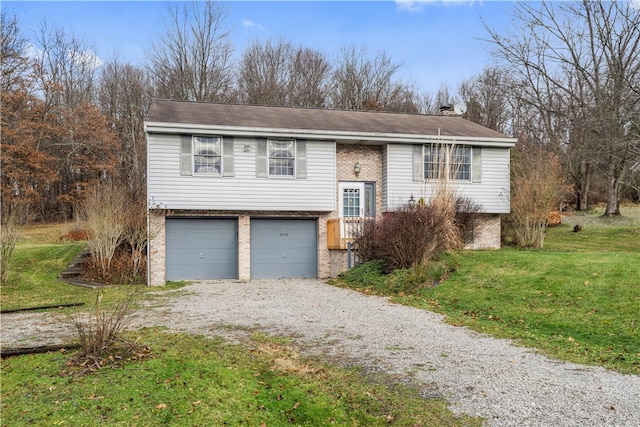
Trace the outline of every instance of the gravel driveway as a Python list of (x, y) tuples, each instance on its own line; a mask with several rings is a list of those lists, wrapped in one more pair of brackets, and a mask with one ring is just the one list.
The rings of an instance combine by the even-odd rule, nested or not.
[[(259, 280), (243, 283), (228, 281), (199, 282), (174, 292), (171, 298), (163, 299), (136, 313), (132, 322), (133, 326), (165, 325), (169, 330), (230, 337), (248, 329), (293, 336), (306, 353), (386, 372), (420, 386), (426, 396), (442, 396), (449, 400), (452, 411), (485, 417), (490, 426), (640, 426), (640, 376), (618, 374), (604, 369), (553, 361), (525, 348), (514, 347), (509, 341), (490, 338), (466, 329), (445, 324), (440, 315), (388, 302), (386, 298), (364, 295), (354, 291), (329, 286), (319, 280)], [(2, 314), (2, 345), (60, 342), (64, 334), (50, 314)]]

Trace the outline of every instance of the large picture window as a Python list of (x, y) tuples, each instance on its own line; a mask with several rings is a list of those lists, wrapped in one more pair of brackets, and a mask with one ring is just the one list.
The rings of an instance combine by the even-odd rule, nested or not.
[(288, 176), (295, 177), (296, 152), (295, 141), (293, 140), (268, 140), (268, 151), (269, 173), (270, 176)]
[(448, 176), (449, 179), (471, 181), (471, 147), (460, 146), (426, 145), (424, 148), (424, 179), (431, 180), (443, 179)]
[(195, 136), (193, 142), (194, 146), (193, 153), (194, 174), (205, 174), (220, 175), (221, 173), (222, 154), (221, 147), (221, 138), (217, 137), (211, 137)]

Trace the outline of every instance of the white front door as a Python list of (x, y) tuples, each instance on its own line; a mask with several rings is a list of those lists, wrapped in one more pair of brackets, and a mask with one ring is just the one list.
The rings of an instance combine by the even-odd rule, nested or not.
[(339, 185), (339, 201), (340, 217), (346, 218), (363, 217), (365, 216), (365, 183), (361, 182), (341, 182)]

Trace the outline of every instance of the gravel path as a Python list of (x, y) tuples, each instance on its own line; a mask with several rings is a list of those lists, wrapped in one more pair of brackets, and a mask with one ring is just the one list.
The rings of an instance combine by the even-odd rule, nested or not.
[[(640, 426), (640, 376), (623, 375), (603, 369), (549, 360), (528, 349), (513, 346), (509, 341), (490, 338), (466, 329), (445, 324), (440, 315), (392, 303), (385, 298), (364, 295), (354, 291), (329, 286), (318, 280), (265, 280), (246, 283), (223, 281), (200, 282), (179, 290), (170, 298), (155, 302), (135, 315), (131, 326), (165, 325), (169, 330), (229, 337), (247, 330), (262, 330), (269, 333), (291, 335), (309, 355), (318, 355), (386, 372), (420, 386), (426, 396), (442, 396), (449, 400), (453, 411), (485, 417), (490, 426)], [(64, 338), (60, 325), (51, 314), (2, 314), (2, 345), (52, 344)]]

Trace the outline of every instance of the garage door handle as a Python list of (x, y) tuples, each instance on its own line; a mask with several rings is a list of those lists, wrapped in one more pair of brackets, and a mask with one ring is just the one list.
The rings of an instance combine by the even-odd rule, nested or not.
[(204, 257), (202, 253), (200, 253), (200, 259), (203, 259)]
[(287, 258), (286, 254), (283, 250), (282, 255), (282, 257), (285, 258)]

